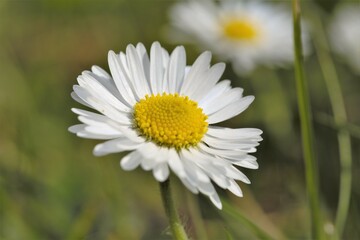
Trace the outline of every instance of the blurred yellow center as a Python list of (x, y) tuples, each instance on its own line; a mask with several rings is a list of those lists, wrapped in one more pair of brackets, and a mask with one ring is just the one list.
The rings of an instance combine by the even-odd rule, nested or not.
[(223, 26), (224, 34), (228, 37), (235, 40), (253, 40), (257, 37), (258, 33), (258, 31), (256, 27), (253, 23), (247, 20), (237, 19), (233, 19), (225, 22)]
[(149, 140), (154, 142), (161, 146), (173, 147), (177, 149), (184, 148), (197, 145), (207, 131), (208, 126), (207, 117), (198, 106), (197, 103), (191, 100), (187, 97), (180, 96), (177, 94), (168, 94), (164, 93), (162, 94), (147, 96), (136, 104), (134, 108), (135, 125), (141, 134)]

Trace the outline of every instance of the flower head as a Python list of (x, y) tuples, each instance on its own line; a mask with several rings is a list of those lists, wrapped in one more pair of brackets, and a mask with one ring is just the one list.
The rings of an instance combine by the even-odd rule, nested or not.
[(330, 27), (330, 38), (333, 50), (343, 57), (347, 61), (354, 71), (360, 74), (360, 46), (359, 42), (360, 38), (360, 9), (359, 5), (354, 6), (349, 4), (348, 5), (341, 7), (337, 11)]
[(254, 99), (253, 95), (244, 97), (242, 88), (231, 88), (229, 80), (219, 81), (226, 64), (220, 63), (210, 66), (211, 52), (205, 52), (199, 56), (192, 66), (187, 67), (185, 49), (180, 45), (170, 55), (156, 41), (151, 48), (149, 57), (144, 46), (140, 42), (136, 47), (129, 45), (124, 53), (109, 52), (108, 59), (111, 75), (96, 65), (89, 71), (84, 71), (78, 78), (78, 85), (74, 85), (72, 96), (76, 101), (97, 111), (99, 113), (73, 108), (82, 124), (72, 126), (68, 129), (79, 137), (108, 140), (94, 147), (94, 154), (98, 156), (119, 152), (130, 151), (121, 161), (121, 167), (125, 170), (132, 170), (139, 166), (146, 170), (152, 170), (154, 177), (161, 182), (166, 180), (170, 173), (169, 168), (175, 173), (186, 187), (194, 193), (200, 192), (208, 196), (217, 207), (221, 209), (221, 203), (212, 182), (223, 188), (229, 190), (239, 197), (243, 195), (235, 180), (251, 183), (247, 177), (233, 165), (254, 169), (258, 167), (255, 157), (247, 154), (253, 152), (261, 139), (261, 130), (252, 128), (232, 129), (212, 125), (233, 117), (245, 110)]
[[(170, 14), (171, 22), (174, 27), (175, 31), (170, 34), (176, 38), (182, 37), (188, 40), (197, 42), (202, 46), (210, 49), (224, 59), (232, 61), (234, 70), (239, 74), (243, 75), (252, 71), (257, 65), (276, 66), (280, 66), (293, 61), (293, 49), (292, 24), (291, 12), (278, 6), (270, 5), (262, 2), (252, 1), (245, 2), (241, 1), (221, 1), (218, 5), (211, 1), (194, 1), (178, 3), (173, 7)], [(306, 32), (304, 32), (304, 42), (307, 42)], [(305, 50), (308, 48), (305, 43)]]

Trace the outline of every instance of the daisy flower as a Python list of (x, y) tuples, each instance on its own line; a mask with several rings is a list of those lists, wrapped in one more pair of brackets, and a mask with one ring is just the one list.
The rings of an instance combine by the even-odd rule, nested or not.
[(359, 44), (360, 36), (360, 4), (356, 5), (349, 5), (341, 7), (336, 13), (332, 22), (330, 26), (330, 42), (334, 51), (340, 55), (347, 61), (354, 71), (360, 74), (360, 42)]
[[(246, 2), (242, 1), (221, 1), (218, 5), (211, 1), (188, 1), (176, 4), (171, 10), (170, 15), (171, 23), (174, 28), (170, 35), (175, 39), (187, 40), (194, 41), (211, 50), (223, 59), (231, 61), (233, 64), (234, 71), (241, 75), (247, 74), (253, 70), (257, 65), (278, 66), (293, 62), (293, 50), (292, 21), (291, 12), (277, 5), (269, 5), (263, 2), (251, 1)], [(303, 41), (306, 42), (306, 33)]]
[(245, 110), (254, 99), (253, 95), (244, 97), (242, 88), (231, 88), (229, 79), (218, 82), (225, 68), (224, 62), (210, 66), (211, 52), (204, 52), (198, 57), (192, 66), (186, 66), (186, 54), (183, 46), (179, 46), (170, 54), (156, 41), (151, 48), (149, 57), (145, 47), (140, 42), (136, 47), (128, 45), (125, 53), (116, 54), (111, 50), (107, 56), (111, 75), (96, 65), (89, 71), (85, 71), (77, 78), (78, 84), (73, 87), (72, 98), (99, 113), (75, 108), (71, 110), (78, 115), (82, 124), (72, 126), (68, 129), (79, 137), (106, 140), (94, 147), (94, 155), (99, 156), (126, 151), (130, 151), (119, 163), (124, 170), (132, 170), (140, 166), (145, 170), (151, 171), (157, 181), (162, 182), (168, 178), (171, 170), (191, 192), (206, 194), (220, 210), (222, 205), (213, 183), (224, 189), (228, 189), (237, 196), (242, 196), (242, 192), (235, 180), (250, 184), (249, 180), (236, 166), (254, 169), (258, 168), (256, 158), (248, 154), (256, 151), (255, 147), (261, 139), (262, 130), (251, 128), (232, 129), (213, 125), (233, 117)]

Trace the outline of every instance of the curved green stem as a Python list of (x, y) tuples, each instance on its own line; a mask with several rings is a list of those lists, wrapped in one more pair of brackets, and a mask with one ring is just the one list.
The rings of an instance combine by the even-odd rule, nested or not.
[[(316, 27), (316, 33), (314, 30), (314, 42), (316, 51), (325, 82), (329, 95), (331, 105), (334, 117), (335, 125), (342, 126), (347, 124), (347, 117), (345, 108), (344, 97), (343, 97), (339, 80), (335, 66), (330, 54), (330, 49), (327, 40), (323, 25), (317, 14), (313, 14), (313, 21)], [(340, 186), (338, 203), (335, 224), (336, 235), (341, 238), (345, 226), (349, 208), (351, 195), (352, 176), (351, 169), (352, 162), (351, 143), (350, 133), (345, 127), (338, 130), (337, 136), (339, 145), (340, 171)]]
[(188, 238), (183, 226), (182, 225), (174, 204), (173, 200), (171, 196), (170, 180), (169, 179), (164, 182), (160, 182), (160, 187), (163, 204), (166, 212), (167, 217), (168, 217), (171, 230), (174, 239), (179, 240), (187, 240)]
[(303, 150), (305, 165), (305, 169), (306, 185), (308, 193), (311, 215), (312, 238), (319, 240), (323, 239), (322, 222), (320, 210), (318, 179), (318, 173), (314, 147), (313, 129), (312, 128), (309, 95), (304, 75), (302, 52), (301, 31), (301, 19), (300, 0), (292, 0), (293, 14), (293, 29), (295, 61), (295, 71), (298, 105), (300, 118)]

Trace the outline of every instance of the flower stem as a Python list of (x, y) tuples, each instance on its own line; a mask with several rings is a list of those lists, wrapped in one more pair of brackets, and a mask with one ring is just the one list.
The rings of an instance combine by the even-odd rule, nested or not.
[(311, 214), (311, 218), (312, 238), (319, 240), (323, 239), (322, 222), (320, 210), (320, 204), (318, 192), (319, 192), (318, 181), (318, 173), (314, 147), (314, 141), (311, 120), (311, 114), (309, 96), (307, 86), (304, 75), (302, 53), (301, 30), (301, 19), (300, 0), (292, 0), (294, 41), (295, 65), (295, 71), (298, 105), (300, 118), (302, 139), (303, 150), (305, 165), (305, 175)]
[[(316, 52), (318, 56), (319, 62), (328, 91), (331, 105), (334, 117), (334, 121), (336, 125), (342, 126), (347, 123), (347, 118), (344, 100), (335, 65), (329, 53), (330, 49), (326, 38), (326, 34), (324, 31), (324, 27), (320, 19), (317, 14), (313, 14), (313, 20), (317, 30), (314, 34), (314, 41)], [(345, 128), (340, 128), (337, 135), (339, 147), (339, 154), (341, 170), (340, 171), (340, 185), (338, 205), (335, 223), (336, 235), (341, 239), (344, 229), (350, 204), (352, 176), (351, 171), (352, 160), (351, 145), (351, 140), (349, 131)]]
[(160, 183), (160, 187), (162, 199), (166, 214), (169, 220), (169, 222), (172, 234), (174, 239), (179, 240), (187, 240), (188, 238), (183, 226), (182, 225), (174, 204), (171, 194), (170, 180), (169, 179), (165, 181)]

